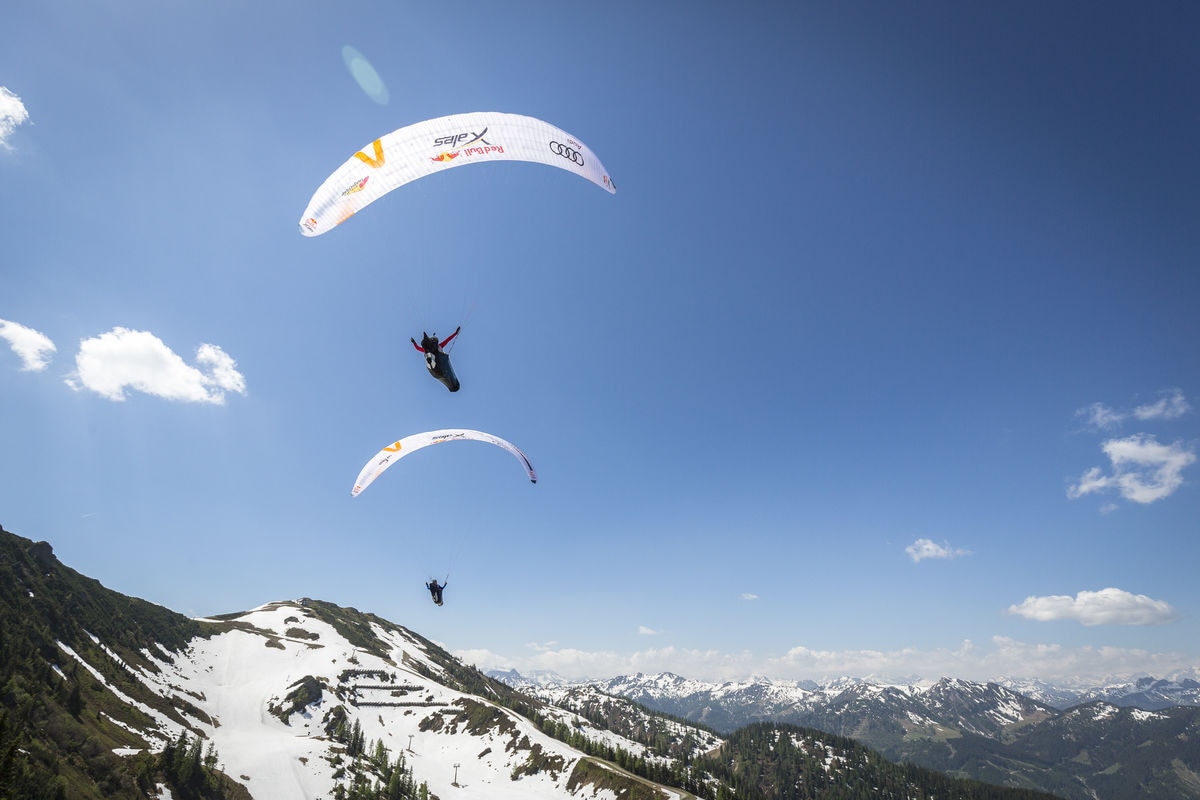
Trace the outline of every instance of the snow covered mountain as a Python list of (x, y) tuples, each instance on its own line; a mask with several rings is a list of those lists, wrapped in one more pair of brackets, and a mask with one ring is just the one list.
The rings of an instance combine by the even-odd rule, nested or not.
[[(440, 648), (406, 629), (377, 618), (311, 600), (273, 602), (244, 613), (203, 621), (207, 633), (176, 653), (159, 648), (143, 650), (144, 664), (133, 664), (106, 650), (127, 673), (173, 705), (182, 719), (136, 702), (150, 723), (137, 731), (153, 747), (162, 747), (187, 730), (199, 732), (216, 747), (224, 772), (243, 784), (258, 800), (331, 797), (346, 774), (347, 755), (337, 731), (359, 731), (367, 753), (382, 747), (391, 754), (402, 754), (417, 780), (436, 796), (503, 798), (563, 798), (585, 788), (588, 795), (607, 796), (584, 765), (596, 766), (584, 753), (549, 736), (530, 720), (467, 690), (474, 677)], [(102, 671), (61, 642), (64, 667), (74, 661), (115, 692)], [(645, 755), (645, 747), (609, 732), (592, 732), (630, 753)], [(588, 722), (565, 711), (546, 708), (544, 715), (587, 732)], [(612, 771), (603, 782), (638, 784), (646, 782)], [(720, 742), (711, 736), (702, 745), (710, 750)], [(664, 793), (662, 797), (681, 797), (678, 791)]]
[(521, 673), (513, 669), (507, 670), (489, 670), (484, 673), (490, 677), (514, 688), (545, 687), (562, 685), (569, 682), (566, 678), (550, 670), (533, 670)]
[[(676, 717), (708, 725), (730, 739), (748, 727), (765, 722), (789, 724), (858, 740), (890, 759), (994, 783), (1035, 787), (1080, 800), (1133, 797), (1200, 797), (1200, 752), (1193, 743), (1200, 735), (1200, 708), (1181, 704), (1150, 711), (1096, 699), (1063, 710), (997, 683), (982, 683), (946, 678), (926, 683), (891, 684), (842, 678), (820, 685), (758, 679), (744, 682), (704, 683), (667, 673), (651, 675), (640, 674), (603, 681), (522, 689), (547, 701), (575, 709), (590, 694), (614, 695)], [(1193, 687), (1187, 680), (1148, 681), (1132, 683), (1132, 687), (1151, 699), (1186, 697)], [(1116, 684), (1106, 689), (1107, 695), (1129, 698), (1135, 695), (1128, 685)]]
[(1090, 689), (1083, 693), (1080, 700), (1084, 702), (1100, 700), (1119, 707), (1134, 707), (1139, 709), (1152, 711), (1177, 706), (1200, 706), (1200, 681), (1187, 677), (1160, 679), (1149, 677), (1143, 677), (1130, 682), (1123, 682), (1115, 685)]
[[(1112, 681), (1102, 686), (1089, 685), (1077, 680), (1055, 684), (1043, 681), (1005, 678), (987, 684), (948, 678), (938, 680), (891, 683), (842, 677), (825, 681), (781, 681), (764, 678), (722, 683), (698, 681), (670, 673), (624, 675), (608, 679), (573, 683), (552, 673), (531, 678), (513, 670), (489, 670), (486, 674), (516, 688), (562, 687), (586, 683), (612, 695), (625, 697), (653, 709), (698, 722), (725, 733), (759, 720), (784, 720), (807, 724), (830, 709), (852, 710), (873, 702), (905, 707), (934, 716), (956, 706), (1012, 723), (1028, 716), (1044, 716), (1047, 711), (1062, 711), (1076, 705), (1100, 701), (1116, 706), (1152, 711), (1178, 706), (1200, 706), (1200, 677), (1182, 673), (1165, 678), (1144, 677)], [(967, 730), (977, 723), (963, 721)]]
[[(49, 544), (0, 533), (0, 797), (31, 796), (49, 783), (45, 797), (144, 797), (166, 773), (203, 778), (216, 793), (194, 792), (187, 796), (283, 799), (361, 797), (591, 798), (609, 800), (624, 796), (679, 800), (692, 795), (644, 776), (655, 773), (680, 785), (707, 778), (674, 768), (720, 746), (719, 736), (682, 726), (656, 728), (671, 755), (572, 712), (535, 701), (477, 672), (417, 633), (373, 615), (311, 599), (272, 602), (246, 612), (197, 621), (110, 590), (58, 563)], [(624, 726), (632, 735), (653, 725), (642, 710), (643, 724)]]
[[(839, 679), (822, 686), (809, 682), (782, 682), (763, 679), (715, 684), (689, 680), (670, 673), (640, 674), (587, 683), (605, 694), (624, 697), (652, 709), (709, 726), (724, 733), (758, 721), (781, 721), (818, 728), (849, 736), (871, 718), (902, 717), (914, 726), (951, 728), (995, 738), (1004, 727), (1048, 718), (1057, 711), (1052, 707), (995, 683), (983, 684), (947, 678), (928, 684), (889, 685), (877, 682)], [(570, 684), (541, 687), (538, 697), (561, 697)], [(527, 689), (533, 684), (503, 673), (490, 673)]]
[(997, 682), (1015, 691), (1052, 707), (1064, 710), (1078, 704), (1100, 700), (1119, 707), (1130, 707), (1151, 711), (1176, 706), (1200, 706), (1200, 670), (1193, 669), (1159, 678), (1148, 676), (1113, 679), (1101, 685), (1095, 685), (1077, 679), (1053, 683), (1042, 681), (1001, 678)]
[[(161, 695), (187, 698), (198, 712), (189, 718), (190, 726), (204, 732), (221, 755), (227, 773), (242, 781), (258, 799), (331, 796), (340, 761), (330, 747), (330, 723), (360, 727), (366, 742), (381, 742), (392, 752), (403, 751), (418, 779), (442, 797), (455, 789), (467, 797), (559, 797), (580, 754), (544, 735), (529, 721), (449, 687), (444, 654), (406, 630), (373, 619), (366, 622), (371, 637), (348, 637), (334, 618), (309, 601), (272, 603), (220, 622), (221, 631), (194, 643), (180, 654), (146, 654), (159, 670), (140, 673)], [(521, 769), (532, 772), (516, 785), (506, 776)], [(557, 765), (557, 770), (532, 768), (539, 759)], [(302, 698), (295, 697), (296, 687), (312, 687)], [(178, 732), (170, 727), (162, 732), (173, 737)]]
[(640, 673), (633, 676), (622, 676), (595, 683), (599, 688), (608, 693), (627, 697), (650, 708), (704, 724), (717, 730), (727, 732), (756, 721), (785, 719), (814, 709), (829, 700), (829, 692), (811, 684), (772, 681), (767, 679), (711, 684), (689, 680), (670, 673), (646, 675)]

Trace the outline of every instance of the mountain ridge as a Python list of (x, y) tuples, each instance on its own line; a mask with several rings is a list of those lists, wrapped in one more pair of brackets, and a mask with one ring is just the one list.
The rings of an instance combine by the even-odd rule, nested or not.
[(733, 681), (707, 681), (687, 678), (671, 672), (637, 673), (608, 678), (573, 680), (547, 670), (537, 670), (526, 674), (512, 668), (484, 669), (484, 673), (515, 687), (540, 687), (588, 684), (602, 685), (612, 692), (625, 695), (642, 694), (648, 697), (683, 697), (704, 693), (717, 697), (744, 694), (776, 695), (780, 702), (802, 702), (808, 697), (831, 696), (855, 686), (890, 687), (916, 693), (924, 691), (943, 681), (964, 681), (968, 683), (998, 685), (1055, 709), (1064, 710), (1078, 704), (1098, 700), (1121, 706), (1131, 706), (1150, 711), (1176, 706), (1200, 706), (1200, 681), (1195, 677), (1200, 671), (1186, 670), (1159, 677), (1142, 674), (1110, 678), (1097, 685), (1073, 678), (1059, 682), (1003, 677), (985, 681), (972, 681), (943, 675), (935, 679), (910, 678), (901, 682), (843, 676), (833, 679), (778, 680), (763, 676)]
[[(956, 796), (973, 800), (1044, 798), (1040, 792), (989, 785), (899, 765), (819, 731), (776, 726), (770, 734), (798, 744), (785, 764), (775, 751), (753, 755), (752, 766), (722, 778), (724, 768), (753, 750), (752, 741), (735, 752), (713, 731), (649, 711), (629, 701), (608, 696), (572, 708), (550, 704), (489, 678), (413, 631), (368, 613), (312, 599), (274, 601), (246, 611), (195, 620), (111, 590), (57, 562), (51, 546), (0, 530), (0, 797), (61, 798), (341, 798), (589, 798), (593, 800), (726, 800), (737, 785), (738, 800), (826, 795), (789, 793), (802, 784), (819, 793), (848, 785), (893, 787), (897, 797), (927, 794), (926, 787), (951, 785)], [(759, 769), (762, 775), (789, 776), (796, 786), (761, 783)]]

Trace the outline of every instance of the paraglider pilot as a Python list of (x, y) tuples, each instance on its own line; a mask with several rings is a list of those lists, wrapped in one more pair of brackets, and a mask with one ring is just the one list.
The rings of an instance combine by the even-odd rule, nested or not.
[(423, 332), (423, 338), (421, 344), (417, 344), (415, 339), (409, 338), (415, 349), (425, 355), (426, 363), (431, 375), (445, 385), (452, 392), (458, 392), (460, 384), (450, 363), (449, 357), (443, 348), (458, 335), (461, 329), (459, 325), (453, 334), (440, 341), (435, 334), (431, 335)]
[(433, 602), (439, 606), (443, 605), (443, 600), (442, 593), (444, 589), (449, 583), (444, 583), (439, 585), (436, 578), (435, 578), (426, 584), (427, 589), (430, 591)]

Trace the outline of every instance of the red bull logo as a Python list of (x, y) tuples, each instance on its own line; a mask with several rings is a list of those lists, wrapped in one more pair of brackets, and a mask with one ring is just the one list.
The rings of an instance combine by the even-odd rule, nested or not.
[(463, 154), (468, 156), (481, 155), (486, 155), (490, 153), (504, 153), (504, 148), (500, 145), (488, 145), (481, 147), (467, 147), (462, 150)]
[(361, 191), (366, 185), (369, 179), (369, 176), (365, 176), (342, 192), (341, 196), (345, 197), (351, 194)]
[(436, 162), (448, 162), (460, 155), (458, 151), (452, 152), (446, 152), (444, 151), (430, 160)]

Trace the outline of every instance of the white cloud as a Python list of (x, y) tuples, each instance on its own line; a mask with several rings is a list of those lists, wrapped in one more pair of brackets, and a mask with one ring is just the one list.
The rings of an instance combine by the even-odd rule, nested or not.
[(947, 559), (969, 554), (970, 551), (951, 547), (948, 542), (940, 545), (927, 538), (920, 538), (904, 549), (914, 563), (930, 558)]
[(1164, 392), (1158, 401), (1137, 406), (1131, 411), (1115, 409), (1098, 402), (1079, 409), (1075, 412), (1090, 427), (1102, 430), (1110, 430), (1117, 427), (1131, 417), (1142, 421), (1178, 419), (1192, 409), (1180, 389), (1175, 388)]
[(550, 670), (571, 679), (604, 678), (640, 672), (651, 673), (667, 671), (699, 679), (712, 679), (756, 674), (757, 665), (750, 653), (728, 654), (713, 650), (704, 651), (667, 647), (649, 649), (628, 653), (609, 651), (591, 651), (572, 648), (552, 649), (536, 649), (532, 655), (513, 658), (485, 650), (454, 651), (454, 655), (484, 670), (500, 664), (524, 673), (540, 670)]
[(12, 349), (22, 360), (22, 371), (41, 371), (45, 369), (56, 350), (54, 343), (45, 334), (20, 324), (0, 319), (0, 338), (8, 341)]
[(1109, 624), (1134, 625), (1144, 626), (1162, 624), (1175, 618), (1175, 611), (1167, 602), (1113, 588), (1107, 588), (1097, 591), (1081, 591), (1074, 597), (1059, 595), (1038, 597), (1030, 596), (1021, 603), (1009, 607), (1008, 613), (1039, 621), (1075, 620), (1086, 626)]
[(213, 383), (222, 390), (233, 391), (241, 394), (245, 393), (245, 378), (236, 368), (236, 361), (217, 346), (209, 344), (202, 344), (197, 351), (197, 363), (203, 367), (207, 367)]
[(782, 657), (769, 660), (766, 674), (786, 674), (817, 679), (821, 676), (846, 676), (861, 677), (925, 674), (935, 678), (945, 675), (963, 676), (965, 672), (947, 672), (944, 667), (931, 665), (967, 662), (973, 657), (974, 644), (965, 640), (957, 651), (944, 650), (922, 651), (916, 648), (903, 648), (891, 651), (869, 650), (821, 650), (800, 646), (791, 648)]
[(748, 593), (742, 593), (740, 596), (741, 599), (747, 601), (753, 601), (759, 599), (757, 594), (746, 592)]
[(1182, 471), (1196, 460), (1195, 451), (1179, 442), (1168, 445), (1159, 443), (1153, 435), (1137, 434), (1121, 439), (1111, 439), (1102, 443), (1102, 449), (1111, 461), (1112, 472), (1106, 475), (1100, 467), (1093, 467), (1083, 474), (1076, 483), (1067, 487), (1068, 498), (1075, 499), (1087, 494), (1114, 489), (1124, 498), (1133, 502), (1148, 504), (1169, 496), (1183, 484)]
[(1168, 652), (1153, 652), (1142, 649), (1107, 646), (1092, 646), (1070, 647), (1053, 643), (1031, 644), (996, 635), (991, 639), (995, 648), (981, 663), (990, 675), (1010, 675), (1016, 677), (1036, 677), (1045, 680), (1065, 679), (1096, 683), (1121, 676), (1166, 675), (1179, 671), (1194, 670), (1196, 666), (1194, 656)]
[(660, 632), (646, 626), (639, 626), (638, 631), (638, 635), (652, 636), (656, 635)]
[(226, 392), (245, 393), (245, 379), (236, 369), (236, 362), (216, 345), (204, 344), (197, 349), (196, 366), (188, 365), (158, 338), (149, 332), (131, 330), (118, 327), (97, 337), (83, 340), (76, 358), (77, 370), (66, 381), (76, 391), (87, 389), (114, 401), (126, 400), (126, 389), (137, 391), (171, 400), (217, 404), (223, 404)]
[(1100, 403), (1094, 403), (1076, 411), (1076, 416), (1082, 417), (1089, 426), (1101, 429), (1110, 429), (1116, 427), (1125, 419), (1126, 415)]
[(1191, 409), (1180, 389), (1173, 389), (1155, 403), (1138, 406), (1134, 409), (1133, 414), (1138, 420), (1156, 420), (1161, 419), (1166, 420), (1175, 419), (1184, 415)]
[(0, 148), (11, 149), (8, 143), (8, 138), (18, 126), (28, 119), (28, 112), (19, 97), (13, 93), (6, 87), (0, 85)]

